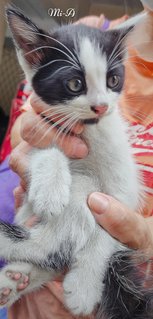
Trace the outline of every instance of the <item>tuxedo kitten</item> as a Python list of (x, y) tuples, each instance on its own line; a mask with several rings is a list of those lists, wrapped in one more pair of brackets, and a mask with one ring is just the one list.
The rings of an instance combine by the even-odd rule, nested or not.
[[(65, 306), (75, 315), (88, 315), (95, 311), (97, 318), (142, 318), (143, 311), (145, 319), (149, 318), (146, 293), (143, 288), (139, 271), (135, 267), (134, 259), (130, 258), (130, 251), (119, 243), (97, 224), (87, 204), (87, 198), (90, 193), (97, 191), (113, 196), (133, 210), (138, 210), (141, 190), (141, 184), (138, 170), (131, 153), (131, 148), (128, 141), (127, 126), (120, 113), (118, 105), (118, 100), (121, 93), (124, 81), (124, 68), (123, 61), (126, 50), (124, 44), (128, 34), (132, 32), (131, 27), (104, 32), (100, 30), (83, 25), (69, 25), (60, 27), (51, 33), (47, 33), (39, 28), (19, 11), (12, 7), (7, 9), (8, 20), (14, 39), (20, 63), (35, 92), (44, 103), (44, 110), (41, 114), (44, 121), (52, 121), (52, 126), (57, 126), (59, 134), (71, 134), (71, 129), (77, 123), (84, 123), (85, 129), (81, 136), (86, 142), (89, 148), (89, 154), (83, 159), (69, 160), (57, 146), (51, 146), (46, 149), (36, 149), (31, 152), (29, 171), (29, 187), (24, 204), (20, 209), (15, 219), (15, 225), (10, 225), (0, 221), (0, 256), (10, 263), (0, 272), (1, 298), (8, 307), (22, 295), (37, 289), (50, 280), (67, 269), (63, 283)], [(39, 215), (40, 223), (28, 230), (24, 225), (25, 220), (33, 214)], [(24, 282), (26, 275), (31, 279), (25, 291), (17, 291), (17, 284)], [(11, 272), (19, 272), (23, 275), (16, 281), (6, 275)], [(5, 296), (5, 287), (10, 289), (10, 295)]]

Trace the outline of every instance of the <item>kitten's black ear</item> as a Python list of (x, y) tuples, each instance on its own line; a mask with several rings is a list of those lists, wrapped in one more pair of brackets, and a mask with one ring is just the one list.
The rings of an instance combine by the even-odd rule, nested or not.
[(129, 27), (124, 27), (120, 29), (115, 29), (109, 30), (107, 31), (108, 39), (108, 43), (109, 41), (106, 51), (107, 49), (107, 53), (109, 60), (109, 61), (113, 62), (114, 61), (123, 61), (127, 53), (126, 45), (127, 45), (132, 33), (134, 26), (127, 26)]
[(6, 14), (9, 26), (13, 35), (13, 37), (17, 51), (19, 60), (20, 63), (26, 74), (28, 70), (25, 70), (25, 63), (31, 68), (29, 69), (34, 69), (38, 66), (39, 66), (44, 54), (43, 46), (47, 45), (48, 42), (48, 38), (46, 37), (47, 33), (40, 29), (28, 18), (19, 10), (17, 9), (13, 6), (8, 6), (6, 9)]
[(133, 31), (135, 26), (133, 25), (129, 25), (131, 26), (116, 29), (112, 30), (111, 31), (113, 35), (115, 41), (115, 37), (116, 39), (116, 43), (119, 42), (117, 43), (121, 46), (119, 47), (124, 46), (125, 46), (126, 41), (128, 40), (131, 35), (132, 31)]

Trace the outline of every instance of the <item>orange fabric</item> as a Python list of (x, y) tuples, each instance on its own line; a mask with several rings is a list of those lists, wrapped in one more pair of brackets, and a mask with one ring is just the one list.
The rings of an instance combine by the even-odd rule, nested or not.
[(153, 214), (153, 62), (149, 62), (144, 60), (138, 56), (138, 52), (132, 49), (129, 53), (129, 58), (125, 64), (125, 70), (126, 68), (124, 91), (121, 98), (120, 103), (121, 109), (124, 115), (129, 121), (132, 125), (130, 131), (131, 136), (130, 137), (136, 159), (139, 165), (143, 175), (145, 184), (146, 195), (144, 212), (144, 216), (149, 216)]

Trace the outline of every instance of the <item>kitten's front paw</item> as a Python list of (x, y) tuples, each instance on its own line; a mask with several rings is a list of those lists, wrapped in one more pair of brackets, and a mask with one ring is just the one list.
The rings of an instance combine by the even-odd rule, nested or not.
[(71, 177), (66, 157), (58, 149), (54, 149), (41, 150), (40, 152), (36, 153), (32, 160), (31, 179), (28, 198), (33, 207), (33, 211), (40, 216), (49, 217), (56, 215), (60, 215), (68, 204), (69, 203), (70, 195)]
[(95, 286), (97, 285), (92, 285), (91, 278), (88, 278), (88, 274), (84, 274), (84, 271), (80, 272), (80, 271), (75, 269), (75, 270), (70, 271), (66, 276), (63, 284), (65, 301), (66, 305), (71, 312), (75, 315), (88, 315), (92, 313), (96, 305), (100, 302), (101, 296), (101, 291), (98, 291), (98, 287)]

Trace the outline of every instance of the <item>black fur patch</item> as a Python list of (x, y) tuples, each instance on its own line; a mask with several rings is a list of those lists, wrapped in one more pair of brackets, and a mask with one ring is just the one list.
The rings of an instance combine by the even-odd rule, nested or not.
[[(69, 100), (75, 99), (76, 95), (72, 93), (67, 89), (66, 85), (66, 81), (67, 81), (74, 78), (79, 78), (83, 83), (85, 83), (83, 71), (77, 70), (70, 65), (66, 62), (57, 62), (54, 67), (51, 68), (47, 67), (37, 72), (32, 81), (33, 87), (35, 91), (44, 101), (50, 105), (55, 105), (59, 103), (65, 103)], [(83, 90), (78, 93), (77, 96), (82, 95), (80, 94), (85, 94), (86, 90), (86, 88), (85, 84), (84, 85), (84, 86)], [(56, 55), (51, 58), (54, 60), (56, 56), (56, 60), (57, 59)], [(65, 58), (62, 55), (61, 58)], [(55, 72), (59, 69), (57, 73)]]
[(99, 121), (99, 119), (94, 118), (92, 119), (88, 119), (82, 120), (82, 123), (87, 124), (97, 124)]
[(140, 262), (139, 257), (137, 261), (138, 262), (132, 261), (134, 253), (132, 251), (130, 256), (129, 252), (119, 252), (113, 256), (110, 261), (108, 270), (105, 277), (104, 284), (105, 285), (102, 303), (98, 310), (96, 319), (103, 319), (101, 318), (110, 319), (153, 319), (153, 289), (148, 289), (144, 287), (145, 276), (145, 272), (141, 272)]
[(29, 232), (25, 229), (22, 227), (16, 225), (12, 225), (1, 221), (0, 224), (0, 232), (4, 234), (5, 236), (9, 238), (14, 242), (19, 242), (25, 240), (27, 240), (29, 237)]
[(72, 250), (73, 252), (72, 246), (69, 242), (66, 242), (62, 243), (60, 248), (59, 251), (58, 251), (54, 253), (50, 253), (45, 261), (43, 261), (38, 265), (42, 268), (50, 270), (52, 269), (59, 272), (63, 271), (68, 268), (70, 267), (72, 258)]

